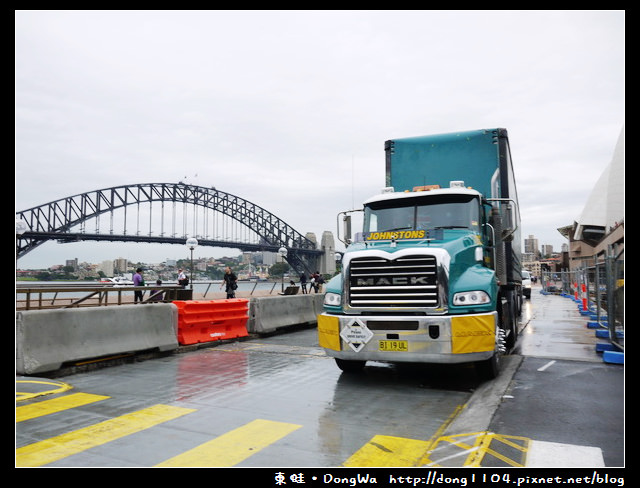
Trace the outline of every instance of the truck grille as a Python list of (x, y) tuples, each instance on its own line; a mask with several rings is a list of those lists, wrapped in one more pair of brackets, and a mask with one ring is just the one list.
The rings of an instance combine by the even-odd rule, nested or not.
[(349, 304), (353, 307), (438, 307), (438, 301), (437, 264), (435, 256), (406, 256), (394, 260), (390, 260), (380, 257), (365, 257), (353, 259), (349, 266)]

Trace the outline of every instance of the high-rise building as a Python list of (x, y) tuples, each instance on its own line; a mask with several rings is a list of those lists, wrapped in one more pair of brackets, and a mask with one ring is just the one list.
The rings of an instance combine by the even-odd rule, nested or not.
[(542, 245), (542, 256), (551, 256), (553, 253), (553, 245), (551, 245), (545, 244), (547, 245)]
[(104, 260), (106, 261), (101, 262), (98, 267), (98, 271), (102, 271), (106, 277), (113, 277), (114, 275), (114, 265), (113, 261), (109, 260)]
[(114, 272), (117, 274), (122, 274), (127, 272), (128, 264), (128, 260), (125, 258), (118, 258), (113, 261), (114, 268)]
[(524, 240), (524, 251), (527, 253), (531, 253), (536, 258), (540, 257), (540, 253), (538, 239), (532, 235), (528, 235), (530, 236)]

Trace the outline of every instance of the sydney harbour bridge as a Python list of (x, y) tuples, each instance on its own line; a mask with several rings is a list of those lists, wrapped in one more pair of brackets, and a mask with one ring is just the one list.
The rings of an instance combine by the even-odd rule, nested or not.
[(334, 257), (333, 241), (319, 247), (312, 236), (304, 236), (278, 217), (263, 208), (240, 197), (216, 189), (181, 183), (144, 183), (105, 188), (71, 196), (16, 212), (16, 246), (18, 259), (47, 241), (54, 240), (60, 243), (84, 241), (109, 241), (176, 244), (184, 245), (187, 237), (196, 238), (199, 246), (235, 248), (244, 251), (280, 253), (294, 270), (310, 272), (324, 268)]

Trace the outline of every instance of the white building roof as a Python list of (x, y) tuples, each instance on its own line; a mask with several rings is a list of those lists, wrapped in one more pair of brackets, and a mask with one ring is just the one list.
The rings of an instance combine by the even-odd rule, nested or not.
[(623, 127), (616, 145), (612, 159), (596, 183), (578, 220), (574, 236), (574, 240), (582, 240), (582, 232), (587, 228), (603, 228), (606, 234), (607, 229), (624, 220), (624, 127)]

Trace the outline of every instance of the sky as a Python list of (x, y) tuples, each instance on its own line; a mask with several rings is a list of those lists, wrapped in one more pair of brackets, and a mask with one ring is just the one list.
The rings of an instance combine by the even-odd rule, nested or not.
[[(126, 10), (17, 10), (15, 14), (15, 212), (81, 193), (128, 184), (185, 182), (226, 191), (267, 209), (302, 234), (314, 232), (319, 241), (324, 231), (336, 232), (337, 213), (356, 208), (384, 187), (384, 142), (390, 139), (498, 127), (508, 130), (521, 210), (523, 238), (532, 235), (558, 252), (566, 239), (556, 230), (578, 220), (596, 181), (610, 163), (625, 120), (625, 12), (620, 10), (439, 11), (375, 10), (242, 10)], [(120, 257), (150, 263), (189, 257), (187, 246), (88, 242), (72, 244), (47, 242), (16, 261), (19, 269), (44, 268), (73, 259), (95, 263)], [(240, 251), (198, 247), (193, 257), (236, 256)]]

